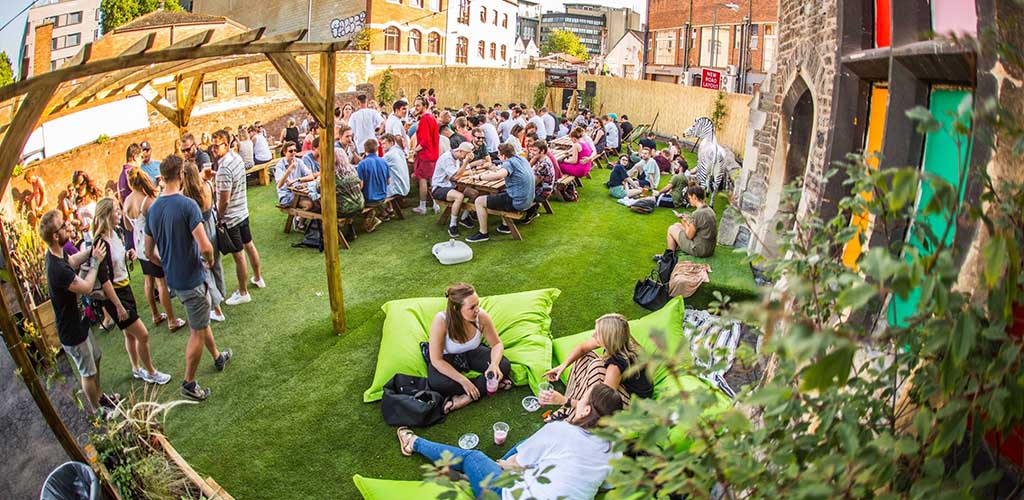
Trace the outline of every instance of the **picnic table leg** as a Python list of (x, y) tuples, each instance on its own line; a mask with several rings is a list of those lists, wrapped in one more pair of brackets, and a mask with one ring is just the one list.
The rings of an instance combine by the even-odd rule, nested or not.
[(267, 185), (270, 183), (269, 179), (269, 175), (268, 168), (264, 167), (258, 171), (257, 177), (258, 181), (258, 185), (263, 186)]
[(298, 196), (293, 194), (293, 198), (289, 208), (288, 215), (286, 218), (284, 231), (286, 234), (290, 234), (292, 230), (292, 226), (295, 218), (294, 211), (298, 204)]
[(502, 216), (502, 221), (505, 225), (509, 227), (514, 240), (518, 241), (523, 239), (514, 221), (506, 216)]
[(347, 250), (351, 248), (344, 234), (344, 229), (346, 222), (344, 219), (338, 221), (338, 226), (339, 242), (342, 248)]
[(451, 212), (451, 204), (445, 204), (445, 209), (441, 213), (440, 217), (438, 220), (438, 225), (446, 225), (449, 219)]
[(541, 204), (547, 214), (553, 214), (553, 211), (548, 199), (541, 199)]
[(399, 220), (405, 220), (400, 197), (396, 197), (391, 200), (392, 208)]

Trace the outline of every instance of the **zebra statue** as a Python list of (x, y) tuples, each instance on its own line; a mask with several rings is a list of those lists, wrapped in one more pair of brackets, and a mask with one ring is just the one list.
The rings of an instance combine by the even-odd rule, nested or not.
[(720, 190), (727, 192), (732, 181), (732, 173), (740, 168), (733, 154), (727, 149), (718, 144), (715, 138), (713, 122), (705, 116), (696, 119), (691, 127), (683, 134), (690, 137), (697, 137), (699, 146), (697, 157), (697, 167), (693, 177), (696, 185), (704, 186), (709, 205), (714, 206), (715, 197)]

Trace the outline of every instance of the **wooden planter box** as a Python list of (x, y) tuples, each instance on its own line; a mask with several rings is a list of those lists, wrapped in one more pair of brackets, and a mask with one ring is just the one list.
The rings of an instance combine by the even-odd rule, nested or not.
[(55, 349), (59, 352), (61, 349), (61, 344), (57, 332), (55, 313), (51, 301), (47, 301), (32, 309), (32, 318), (39, 332), (39, 338), (36, 340), (38, 349), (48, 352)]
[(205, 498), (209, 500), (235, 500), (210, 477), (202, 478), (176, 451), (164, 435), (158, 434), (154, 434), (155, 445), (159, 447), (167, 456), (169, 460), (173, 463), (183, 472), (190, 482), (194, 484), (202, 493)]

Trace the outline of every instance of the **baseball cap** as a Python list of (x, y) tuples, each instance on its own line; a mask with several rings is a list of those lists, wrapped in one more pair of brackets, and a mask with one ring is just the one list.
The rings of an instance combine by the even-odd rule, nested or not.
[(144, 141), (140, 143), (140, 146), (142, 150), (151, 150), (151, 147), (148, 141)]
[(474, 150), (473, 145), (468, 142), (464, 142), (459, 145), (456, 149), (467, 152), (473, 152)]

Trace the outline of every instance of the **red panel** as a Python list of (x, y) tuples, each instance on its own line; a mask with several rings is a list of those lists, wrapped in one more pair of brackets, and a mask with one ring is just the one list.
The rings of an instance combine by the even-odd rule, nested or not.
[(891, 36), (891, 16), (890, 12), (891, 4), (891, 0), (875, 0), (875, 37), (876, 47), (886, 47), (890, 46)]

